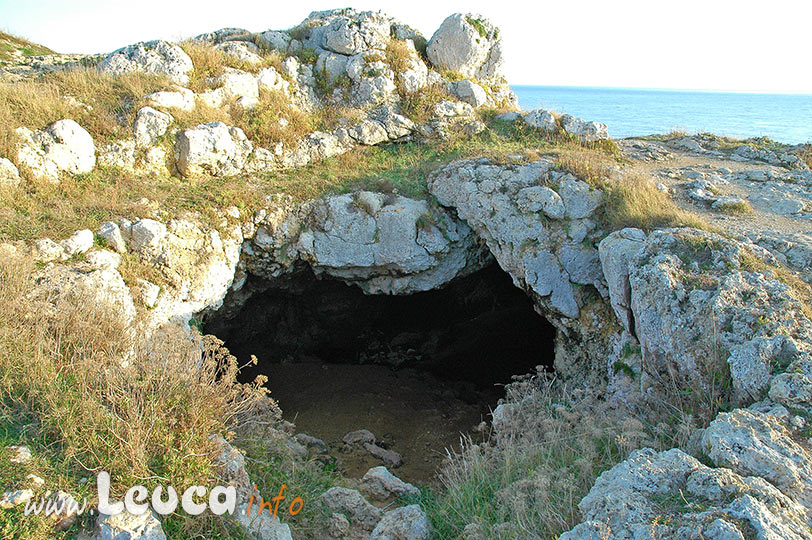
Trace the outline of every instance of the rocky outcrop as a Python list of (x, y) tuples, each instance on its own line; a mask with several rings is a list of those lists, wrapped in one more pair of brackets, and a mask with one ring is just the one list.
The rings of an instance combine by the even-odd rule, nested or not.
[(571, 175), (554, 170), (552, 162), (545, 160), (513, 166), (502, 166), (481, 160), (456, 162), (437, 171), (429, 180), (429, 189), (442, 205), (453, 209), (487, 244), (489, 249), (504, 270), (510, 274), (516, 285), (526, 290), (550, 318), (557, 320), (566, 326), (565, 319), (577, 319), (585, 301), (580, 286), (590, 286), (606, 294), (598, 253), (593, 243), (600, 235), (592, 215), (601, 203), (601, 193)]
[(369, 536), (369, 540), (428, 540), (432, 531), (431, 523), (419, 505), (414, 504), (387, 512)]
[(402, 294), (432, 289), (480, 267), (485, 259), (485, 254), (475, 247), (475, 237), (470, 229), (442, 210), (430, 208), (426, 202), (401, 197), (361, 191), (357, 193), (333, 197), (265, 215), (259, 221), (251, 242), (247, 245), (242, 265), (247, 271), (260, 276), (272, 277), (291, 268), (297, 260), (305, 261), (319, 274), (323, 273), (357, 285), (369, 293)]
[[(808, 371), (812, 325), (790, 287), (777, 279), (767, 265), (776, 262), (765, 250), (714, 234), (691, 229), (654, 231), (646, 240), (642, 249), (630, 263), (629, 278), (634, 325), (648, 374), (643, 374), (643, 386), (666, 373), (676, 374), (705, 388), (716, 374), (708, 371), (719, 362), (728, 364), (736, 397), (741, 403), (757, 400), (770, 390), (775, 376), (786, 371), (802, 373)], [(784, 390), (776, 389), (776, 398), (789, 399)], [(797, 382), (803, 386), (812, 383), (804, 374)], [(776, 384), (788, 380), (785, 375)]]
[(20, 139), (17, 158), (18, 164), (27, 169), (36, 177), (58, 184), (60, 173), (75, 174), (91, 172), (96, 164), (95, 146), (91, 135), (73, 120), (66, 119), (55, 122), (42, 130), (35, 131), (25, 128), (18, 128), (17, 133)]
[(497, 81), (502, 78), (502, 45), (498, 29), (488, 20), (479, 15), (457, 13), (448, 17), (433, 35), (427, 46), (427, 55), (432, 64), (440, 70), (449, 70), (459, 73), (465, 77)]
[[(600, 476), (591, 490), (578, 505), (585, 522), (560, 536), (561, 540), (628, 540), (639, 538), (742, 539), (746, 537), (804, 540), (812, 538), (803, 506), (765, 479), (745, 471), (738, 474), (730, 469), (709, 467), (678, 449), (658, 453), (650, 449), (634, 451), (628, 459)], [(771, 456), (766, 461), (778, 464)]]
[(101, 72), (116, 75), (133, 72), (143, 72), (167, 76), (171, 80), (179, 84), (186, 84), (188, 80), (188, 73), (192, 71), (194, 67), (191, 58), (178, 46), (165, 41), (150, 41), (133, 44), (118, 50), (110, 54), (99, 64), (98, 68)]

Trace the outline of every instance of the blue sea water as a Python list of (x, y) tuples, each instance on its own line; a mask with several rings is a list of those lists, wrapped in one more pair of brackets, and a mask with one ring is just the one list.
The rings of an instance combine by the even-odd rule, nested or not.
[(739, 138), (768, 136), (775, 140), (790, 144), (812, 142), (812, 95), (788, 94), (761, 94), (609, 88), (512, 85), (523, 110), (542, 108), (608, 124), (610, 135), (614, 138), (666, 133), (675, 128), (690, 133), (707, 132)]

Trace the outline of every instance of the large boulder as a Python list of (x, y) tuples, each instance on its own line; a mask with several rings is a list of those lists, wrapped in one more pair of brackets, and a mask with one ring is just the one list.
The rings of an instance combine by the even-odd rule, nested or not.
[(223, 176), (236, 175), (244, 168), (253, 147), (241, 129), (234, 127), (230, 127), (221, 122), (213, 122), (178, 132), (175, 150), (176, 167), (181, 174), (186, 177), (202, 175)]
[(333, 52), (345, 55), (354, 55), (374, 49), (384, 49), (390, 37), (390, 29), (391, 19), (378, 12), (354, 13), (350, 16), (342, 15), (337, 17), (332, 20), (324, 31), (322, 39), (323, 47)]
[(34, 176), (58, 183), (60, 173), (75, 174), (86, 173), (92, 171), (96, 163), (95, 145), (93, 139), (89, 133), (73, 120), (65, 119), (53, 123), (43, 130), (33, 131), (26, 128), (20, 128), (16, 131), (21, 140), (18, 147), (18, 154), (17, 158), (20, 165), (28, 168)]
[(464, 76), (484, 80), (498, 80), (502, 78), (502, 45), (498, 30), (490, 21), (478, 15), (457, 13), (448, 17), (433, 35), (427, 46), (427, 55), (433, 65), (442, 70), (451, 70)]
[(133, 72), (142, 72), (160, 75), (165, 75), (178, 84), (186, 84), (189, 79), (188, 75), (194, 68), (192, 60), (183, 50), (180, 46), (164, 41), (139, 42), (120, 49), (110, 54), (99, 64), (98, 68), (101, 72), (117, 75)]

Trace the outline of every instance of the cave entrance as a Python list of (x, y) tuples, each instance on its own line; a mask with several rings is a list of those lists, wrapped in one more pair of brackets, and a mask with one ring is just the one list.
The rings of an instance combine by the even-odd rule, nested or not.
[(553, 369), (555, 329), (534, 311), (532, 302), (495, 263), (484, 269), (454, 281), (441, 289), (402, 296), (366, 295), (358, 288), (334, 279), (316, 277), (308, 266), (270, 282), (251, 277), (246, 286), (255, 291), (239, 311), (213, 315), (206, 321), (205, 331), (219, 336), (242, 364), (255, 354), (259, 364), (243, 374), (248, 380), (265, 373), (272, 396), (278, 401), (287, 420), (295, 422), (297, 430), (326, 441), (346, 474), (357, 477), (382, 462), (364, 452), (345, 454), (342, 439), (350, 430), (367, 429), (376, 435), (382, 447), (401, 453), (404, 464), (395, 472), (405, 480), (425, 485), (432, 482), (446, 449), (459, 445), (460, 434), (478, 436), (473, 428), (481, 423), (503, 395), (503, 386), (515, 375), (533, 372), (537, 366)]

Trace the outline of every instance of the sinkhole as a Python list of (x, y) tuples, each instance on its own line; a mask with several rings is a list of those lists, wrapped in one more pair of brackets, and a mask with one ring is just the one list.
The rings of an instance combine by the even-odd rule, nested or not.
[(495, 263), (470, 275), (454, 280), (441, 289), (401, 296), (364, 294), (361, 289), (332, 278), (318, 278), (308, 266), (271, 281), (250, 276), (245, 286), (254, 293), (239, 309), (221, 310), (205, 320), (205, 332), (217, 335), (243, 364), (254, 354), (259, 362), (241, 375), (247, 380), (264, 373), (273, 398), (278, 401), (285, 418), (295, 423), (298, 431), (324, 440), (330, 447), (330, 453), (348, 476), (358, 476), (382, 462), (365, 452), (347, 452), (341, 441), (346, 432), (365, 428), (376, 435), (382, 446), (403, 455), (403, 465), (395, 472), (405, 480), (425, 485), (432, 483), (447, 448), (458, 448), (461, 435), (479, 436), (473, 428), (488, 418), (512, 376), (533, 372), (537, 366), (553, 369), (555, 328), (534, 311), (532, 302)]

